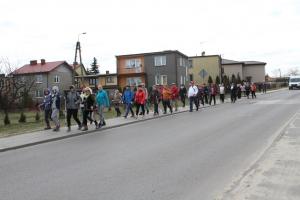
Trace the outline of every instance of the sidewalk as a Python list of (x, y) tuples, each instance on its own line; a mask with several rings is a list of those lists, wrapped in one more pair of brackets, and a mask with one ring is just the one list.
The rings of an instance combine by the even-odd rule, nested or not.
[[(173, 114), (167, 113), (169, 114), (162, 114), (161, 111), (159, 116), (153, 116), (153, 112), (150, 112), (147, 116), (147, 114), (143, 117), (139, 115), (138, 119), (132, 118), (131, 119), (130, 114), (127, 119), (122, 117), (107, 119), (105, 124), (108, 124), (100, 129), (95, 129), (95, 124), (88, 125), (90, 130), (86, 131), (77, 130), (77, 125), (72, 126), (70, 132), (67, 132), (67, 127), (62, 127), (59, 132), (54, 132), (51, 130), (45, 130), (29, 133), (8, 137), (0, 138), (0, 152), (2, 152), (21, 148), (49, 142), (82, 135), (96, 132), (100, 132), (103, 130), (119, 127), (144, 121), (165, 117), (178, 114), (183, 112), (187, 112), (189, 109), (189, 104), (185, 107), (179, 107), (177, 112), (176, 110)], [(204, 108), (201, 104), (200, 109), (210, 107), (209, 105), (205, 105)], [(220, 104), (219, 100), (216, 100), (217, 104)]]
[[(39, 144), (54, 141), (86, 134), (96, 132), (100, 132), (103, 130), (119, 127), (140, 122), (163, 117), (170, 116), (170, 114), (164, 115), (160, 113), (160, 115), (154, 117), (152, 112), (151, 112), (143, 118), (140, 115), (138, 119), (128, 117), (127, 119), (121, 118), (123, 117), (109, 119), (105, 121), (108, 125), (96, 130), (94, 125), (89, 125), (89, 131), (83, 131), (77, 130), (77, 126), (73, 126), (71, 132), (67, 132), (67, 128), (65, 127), (61, 128), (60, 132), (54, 132), (51, 130), (46, 130), (30, 133), (23, 134), (4, 138), (0, 138), (0, 152), (2, 152)], [(186, 108), (179, 107), (177, 112), (174, 112), (172, 115), (178, 114), (183, 112), (187, 112), (189, 108), (188, 101)], [(266, 94), (273, 92), (281, 91), (282, 89), (271, 91)], [(219, 98), (215, 98), (217, 99), (217, 105), (220, 104)], [(230, 99), (226, 99), (225, 102), (226, 103), (230, 102)], [(204, 108), (210, 107), (209, 105), (205, 105)], [(201, 105), (200, 107), (202, 110), (203, 108)]]
[(245, 177), (242, 178), (237, 185), (235, 185), (221, 197), (217, 199), (232, 200), (232, 199), (245, 200), (300, 200), (300, 124), (300, 111), (292, 117), (273, 144), (256, 164), (248, 172)]

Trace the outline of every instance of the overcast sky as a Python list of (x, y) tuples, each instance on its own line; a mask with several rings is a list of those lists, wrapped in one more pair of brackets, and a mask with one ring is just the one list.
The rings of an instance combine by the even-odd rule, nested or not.
[(300, 0), (161, 0), (71, 0), (28, 0), (24, 1), (16, 0), (0, 0), (0, 57), (7, 57), (13, 65), (23, 66), (31, 60), (44, 58), (48, 61), (65, 60), (71, 64), (74, 60), (75, 48), (78, 34), (82, 32), (88, 33), (80, 36), (83, 61), (86, 67), (90, 67), (93, 57), (98, 58), (101, 74), (107, 70), (116, 72), (116, 62), (115, 55), (168, 50), (178, 50), (189, 56), (200, 55), (203, 50), (207, 55), (218, 54), (227, 59), (242, 61), (251, 60), (267, 62), (266, 73), (275, 74), (279, 67), (284, 74), (290, 68), (300, 67)]

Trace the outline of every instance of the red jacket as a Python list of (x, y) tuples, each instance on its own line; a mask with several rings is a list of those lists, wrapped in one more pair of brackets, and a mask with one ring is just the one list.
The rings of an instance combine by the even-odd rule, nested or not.
[(171, 87), (172, 99), (172, 100), (177, 99), (179, 95), (179, 91), (177, 87), (175, 85)]
[(145, 92), (141, 89), (140, 89), (136, 92), (135, 97), (135, 102), (139, 104), (144, 104), (145, 102)]

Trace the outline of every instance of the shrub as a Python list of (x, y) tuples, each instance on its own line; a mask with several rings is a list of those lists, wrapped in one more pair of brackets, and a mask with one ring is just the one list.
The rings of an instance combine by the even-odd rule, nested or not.
[(9, 118), (8, 113), (5, 113), (4, 123), (5, 125), (9, 125), (10, 123), (10, 122)]
[(26, 121), (26, 115), (22, 112), (21, 111), (20, 120), (19, 118), (19, 123), (25, 123)]

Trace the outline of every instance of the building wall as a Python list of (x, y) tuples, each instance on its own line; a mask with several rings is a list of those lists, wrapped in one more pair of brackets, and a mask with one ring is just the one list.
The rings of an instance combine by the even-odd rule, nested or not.
[[(51, 71), (48, 75), (48, 83), (51, 88), (56, 85), (57, 86), (59, 87), (60, 91), (69, 90), (70, 85), (72, 85), (72, 71), (69, 67), (64, 64), (54, 69), (56, 70)], [(56, 75), (60, 77), (60, 79), (59, 83), (55, 83), (54, 80), (54, 78)]]
[[(214, 83), (216, 79), (216, 76), (219, 76), (220, 79), (221, 73), (220, 69), (221, 65), (221, 60), (220, 56), (216, 56), (218, 55), (214, 56), (206, 56), (192, 57), (188, 59), (191, 60), (192, 64), (192, 65), (189, 69), (189, 74), (192, 74), (193, 76), (193, 80), (197, 83), (207, 83), (208, 81), (208, 77), (211, 76), (213, 80)], [(207, 72), (207, 76), (203, 79), (200, 75), (200, 71), (203, 69)]]
[[(140, 73), (145, 72), (144, 57), (142, 56), (129, 57), (125, 56), (127, 57), (117, 57), (117, 73), (120, 74), (129, 74)], [(140, 59), (141, 61), (141, 67), (133, 68), (127, 68), (126, 65), (126, 60), (128, 60), (129, 59)]]
[(244, 81), (243, 65), (241, 64), (232, 64), (228, 65), (222, 65), (222, 66), (224, 70), (224, 75), (228, 76), (230, 80), (232, 76), (232, 74), (234, 74), (236, 78), (237, 77), (238, 73), (242, 81), (243, 79)]
[(256, 83), (259, 82), (264, 82), (265, 80), (265, 65), (244, 65), (244, 70), (243, 68), (245, 80), (247, 76), (248, 77), (252, 77), (251, 80), (251, 81)]
[[(145, 69), (147, 77), (147, 87), (151, 87), (151, 86), (156, 84), (155, 81), (155, 76), (158, 75), (166, 75), (167, 77), (167, 84), (170, 84), (175, 83), (178, 85), (182, 84), (181, 83), (181, 77), (185, 77), (185, 82), (187, 82), (188, 81), (187, 76), (187, 71), (186, 69), (188, 65), (188, 58), (183, 56), (180, 54), (176, 53), (172, 53), (166, 54), (162, 52), (161, 54), (149, 55), (145, 56)], [(155, 66), (155, 57), (157, 56), (166, 56), (166, 65), (164, 66)], [(184, 63), (181, 67), (180, 65), (180, 58), (184, 59)]]

